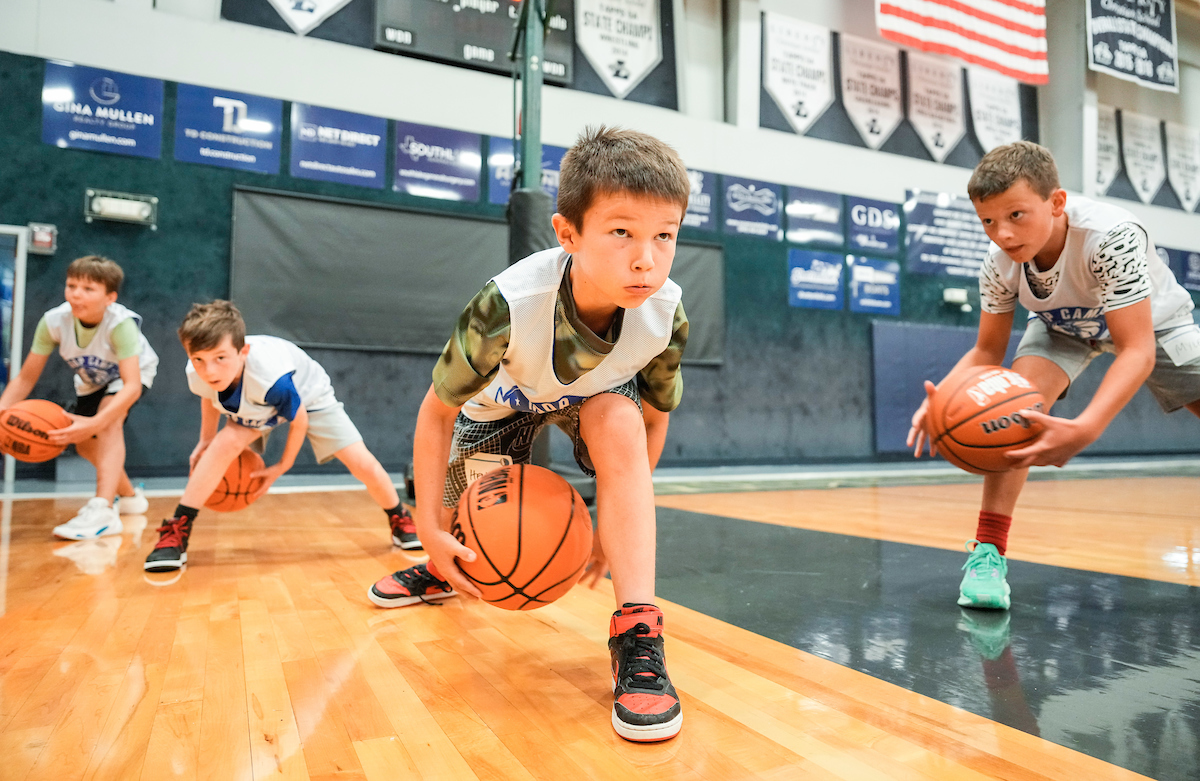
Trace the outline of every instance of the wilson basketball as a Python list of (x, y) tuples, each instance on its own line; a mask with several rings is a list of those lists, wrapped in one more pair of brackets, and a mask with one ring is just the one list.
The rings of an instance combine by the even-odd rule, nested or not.
[(222, 512), (232, 512), (246, 508), (252, 503), (254, 495), (262, 485), (263, 478), (250, 478), (251, 474), (265, 467), (263, 459), (255, 452), (247, 447), (230, 465), (218, 486), (205, 503), (206, 508)]
[(37, 399), (29, 399), (15, 404), (3, 413), (3, 418), (0, 422), (0, 450), (20, 461), (34, 463), (47, 461), (59, 455), (66, 447), (50, 443), (48, 432), (67, 427), (71, 422), (64, 410), (53, 402)]
[(450, 533), (478, 555), (474, 562), (457, 561), (464, 574), (477, 585), (485, 601), (507, 610), (531, 610), (549, 604), (567, 592), (582, 575), (592, 549), (592, 526), (590, 514), (580, 494), (563, 478), (545, 468), (527, 465), (513, 465), (490, 471), (471, 484), (460, 500)]
[(946, 378), (933, 394), (928, 410), (930, 435), (939, 453), (956, 466), (978, 475), (1009, 471), (1012, 463), (1005, 454), (1029, 444), (1039, 436), (1044, 427), (1021, 414), (1026, 410), (1045, 411), (1045, 400), (1031, 382), (1016, 372), (997, 366), (976, 366), (957, 372)]

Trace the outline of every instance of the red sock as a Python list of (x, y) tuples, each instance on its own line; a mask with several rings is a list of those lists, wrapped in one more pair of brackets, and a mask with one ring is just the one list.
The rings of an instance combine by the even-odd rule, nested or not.
[(1006, 554), (1007, 537), (1013, 519), (1009, 516), (985, 511), (980, 511), (976, 539), (981, 543), (989, 543), (994, 545), (1002, 556)]
[(441, 581), (445, 581), (445, 578), (441, 574), (432, 561), (433, 560), (427, 561), (427, 569), (430, 574)]

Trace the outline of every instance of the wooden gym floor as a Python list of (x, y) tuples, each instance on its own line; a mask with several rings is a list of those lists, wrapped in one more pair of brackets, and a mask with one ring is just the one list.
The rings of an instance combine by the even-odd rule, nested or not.
[(55, 541), (49, 530), (75, 513), (80, 500), (16, 500), (0, 541), (0, 779), (485, 779), (993, 779), (1196, 779), (1200, 749), (1200, 480), (1165, 478), (1030, 483), (1010, 549), (1011, 614), (959, 610), (953, 600), (978, 498), (977, 485), (915, 486), (659, 497), (659, 591), (667, 618), (668, 664), (687, 713), (680, 737), (659, 745), (628, 744), (612, 732), (606, 638), (612, 588), (577, 588), (553, 606), (516, 614), (461, 599), (384, 611), (368, 603), (364, 592), (377, 577), (419, 560), (391, 548), (382, 515), (362, 491), (270, 495), (243, 513), (200, 515), (183, 576), (148, 575), (140, 566), (174, 500), (153, 499), (149, 518), (127, 518), (124, 535), (80, 543)]

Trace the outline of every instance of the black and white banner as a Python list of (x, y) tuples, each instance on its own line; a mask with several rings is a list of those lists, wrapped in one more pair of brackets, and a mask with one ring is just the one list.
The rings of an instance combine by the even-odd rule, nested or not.
[(1168, 178), (1185, 211), (1193, 212), (1200, 203), (1200, 129), (1166, 121), (1166, 164)]
[(1098, 105), (1097, 111), (1095, 191), (1097, 195), (1105, 195), (1121, 168), (1119, 136), (1117, 131), (1116, 110), (1113, 106)]
[(576, 44), (614, 96), (624, 98), (662, 61), (663, 55), (659, 6), (659, 0), (576, 0)]
[(1087, 26), (1090, 68), (1155, 89), (1178, 92), (1179, 82), (1176, 26), (1173, 0), (1088, 0)]
[(845, 110), (869, 148), (878, 150), (885, 142), (903, 119), (899, 49), (843, 33), (840, 37), (842, 99)]
[(938, 57), (912, 52), (908, 52), (908, 92), (909, 120), (934, 160), (942, 163), (965, 133), (965, 114), (964, 110), (961, 66)]
[(983, 68), (972, 67), (967, 70), (968, 89), (975, 135), (986, 152), (1000, 146), (1022, 140), (1022, 118), (1018, 82), (1014, 79)]
[(803, 135), (832, 103), (834, 98), (831, 35), (829, 29), (775, 13), (763, 13), (764, 42), (763, 85), (796, 133)]
[(305, 35), (350, 2), (350, 0), (269, 0), (269, 2), (296, 34)]
[(1126, 172), (1141, 201), (1148, 204), (1152, 201), (1165, 180), (1166, 170), (1160, 126), (1160, 122), (1157, 118), (1122, 110), (1121, 114), (1122, 152)]

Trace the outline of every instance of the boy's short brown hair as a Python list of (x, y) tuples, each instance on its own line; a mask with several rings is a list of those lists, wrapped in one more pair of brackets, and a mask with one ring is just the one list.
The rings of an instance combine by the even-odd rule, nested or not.
[(227, 300), (215, 300), (206, 304), (193, 304), (177, 333), (188, 355), (198, 351), (214, 349), (221, 344), (225, 336), (229, 336), (233, 347), (240, 351), (245, 344), (245, 322), (240, 312), (234, 304)]
[(647, 134), (630, 130), (602, 126), (586, 127), (576, 142), (567, 152), (561, 161), (557, 209), (576, 229), (582, 230), (584, 214), (593, 204), (598, 194), (628, 193), (679, 204), (682, 213), (686, 211), (690, 192), (690, 184), (686, 167), (675, 151), (665, 143)]
[(1033, 190), (1044, 199), (1049, 199), (1050, 195), (1060, 187), (1059, 176), (1055, 162), (1049, 150), (1038, 144), (1027, 141), (1018, 141), (992, 149), (978, 163), (968, 183), (968, 194), (972, 200), (981, 201), (1004, 192), (1021, 180), (1026, 181)]
[(119, 292), (124, 277), (123, 270), (115, 261), (99, 255), (89, 255), (78, 258), (71, 262), (66, 271), (66, 278), (84, 279), (104, 285), (108, 293)]

